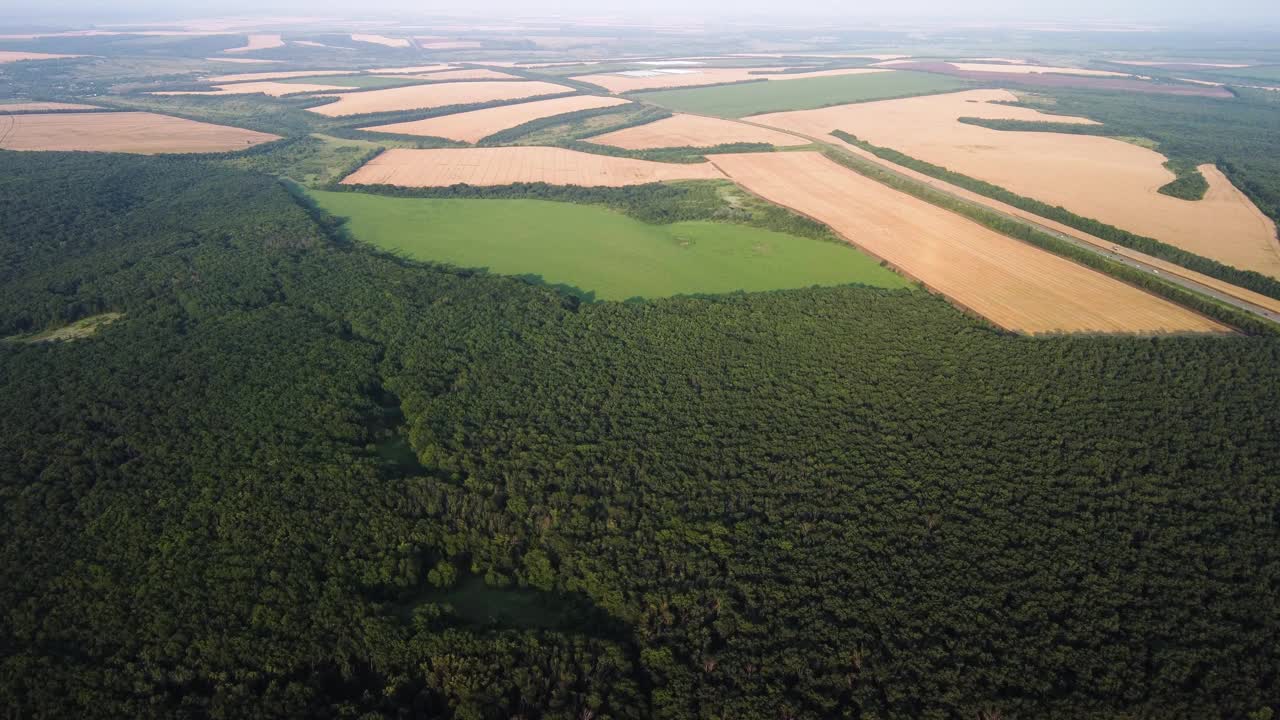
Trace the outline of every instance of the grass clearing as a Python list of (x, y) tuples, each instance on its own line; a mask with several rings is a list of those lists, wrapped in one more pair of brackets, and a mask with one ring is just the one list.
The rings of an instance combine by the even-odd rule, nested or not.
[(564, 286), (584, 298), (610, 300), (768, 290), (857, 283), (886, 288), (905, 288), (909, 283), (861, 252), (839, 244), (746, 226), (705, 221), (650, 225), (605, 208), (568, 203), (520, 199), (500, 200), (396, 198), (361, 193), (316, 191), (309, 194), (324, 211), (349, 220), (347, 227), (355, 238), (411, 258), (520, 276), (535, 276), (548, 284)]
[(856, 102), (944, 92), (970, 87), (969, 83), (939, 75), (902, 71), (884, 73), (830, 76), (774, 82), (762, 82), (723, 86), (646, 92), (636, 96), (641, 100), (677, 111), (731, 118), (737, 118), (760, 113), (790, 110), (803, 110)]
[(123, 318), (125, 314), (116, 312), (108, 312), (84, 318), (67, 325), (27, 335), (12, 336), (4, 339), (6, 341), (32, 344), (37, 343), (64, 342), (82, 339), (92, 336), (101, 328)]

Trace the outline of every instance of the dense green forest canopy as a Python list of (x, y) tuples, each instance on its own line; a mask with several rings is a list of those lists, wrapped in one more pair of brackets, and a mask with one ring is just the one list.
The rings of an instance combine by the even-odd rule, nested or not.
[(999, 332), (923, 292), (850, 287), (587, 305), (542, 286), (406, 261), (345, 243), (269, 176), (190, 158), (1, 153), (0, 170), (0, 337), (55, 327), (108, 311), (122, 316), (85, 339), (47, 343), (0, 342), (0, 700), (16, 717), (877, 718), (1243, 718), (1280, 700), (1280, 342), (1269, 338), (1025, 338)]

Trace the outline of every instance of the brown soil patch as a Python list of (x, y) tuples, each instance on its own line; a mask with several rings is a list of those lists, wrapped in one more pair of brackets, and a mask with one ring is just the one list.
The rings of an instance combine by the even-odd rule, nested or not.
[(246, 45), (241, 47), (223, 50), (226, 53), (238, 53), (282, 47), (285, 45), (280, 34), (252, 34), (248, 36)]
[(817, 138), (839, 128), (875, 145), (892, 148), (908, 155), (997, 185), (1020, 195), (1067, 208), (1073, 212), (1216, 259), (1227, 264), (1280, 277), (1280, 249), (1274, 224), (1212, 166), (1203, 171), (1211, 187), (1203, 201), (1188, 201), (1160, 194), (1157, 189), (1175, 178), (1163, 165), (1166, 158), (1155, 151), (1111, 138), (1066, 134), (995, 130), (957, 122), (960, 117), (1003, 118), (1034, 121), (1079, 122), (1088, 120), (1043, 114), (1035, 110), (996, 104), (1017, 99), (1003, 90), (977, 90), (965, 92), (754, 116), (751, 121)]
[(816, 152), (718, 154), (713, 162), (733, 180), (754, 193), (826, 223), (852, 243), (881, 258), (961, 305), (1008, 329), (1028, 333), (1067, 332), (1146, 333), (1201, 332), (1228, 332), (1226, 327), (1097, 272), (995, 232), (941, 208), (892, 189), (842, 167)]
[(634, 150), (675, 147), (707, 147), (730, 143), (764, 143), (776, 146), (794, 146), (808, 144), (808, 140), (784, 133), (730, 120), (683, 114), (677, 114), (643, 125), (631, 127), (589, 138), (589, 142)]
[(501, 81), (478, 81), (422, 85), (349, 93), (339, 96), (336, 102), (308, 109), (312, 112), (331, 117), (395, 111), (436, 108), (456, 105), (505, 100), (513, 100), (573, 91), (568, 87), (540, 81), (521, 82)]
[(623, 186), (665, 181), (697, 179), (722, 179), (723, 175), (709, 163), (687, 164), (663, 163), (598, 155), (548, 147), (502, 147), (496, 148), (433, 149), (427, 150), (393, 149), (383, 153), (342, 181), (346, 184), (387, 184), (414, 187), (439, 187), (460, 184), (491, 186), (530, 182), (542, 182), (559, 185), (600, 186)]
[(377, 44), (389, 47), (398, 48), (406, 48), (411, 46), (410, 40), (403, 38), (393, 38), (381, 35), (373, 34), (352, 34), (350, 36), (353, 41)]
[(593, 96), (573, 96), (504, 106), (448, 115), (416, 121), (364, 128), (370, 131), (445, 138), (465, 142), (476, 142), (493, 134), (537, 119), (590, 109), (607, 107), (630, 103), (625, 99)]
[(57, 54), (19, 51), (0, 51), (0, 64), (24, 61), (30, 61), (51, 60), (84, 57), (83, 55), (65, 54)]
[(145, 112), (113, 112), (109, 113), (64, 113), (0, 116), (0, 148), (11, 150), (40, 150), (122, 152), (146, 154), (200, 152), (222, 152), (242, 149), (280, 138), (275, 135)]
[(572, 79), (596, 85), (616, 94), (650, 89), (687, 87), (758, 80), (789, 80), (836, 75), (866, 74), (889, 71), (882, 68), (853, 68), (807, 72), (782, 73), (780, 67), (764, 68), (677, 68), (637, 71), (626, 71), (634, 74), (602, 73), (576, 76)]

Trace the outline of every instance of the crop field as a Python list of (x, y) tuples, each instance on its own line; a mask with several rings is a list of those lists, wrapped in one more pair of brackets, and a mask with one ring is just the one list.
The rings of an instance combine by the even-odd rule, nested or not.
[(713, 162), (731, 179), (757, 195), (825, 223), (857, 246), (883, 259), (947, 297), (1003, 328), (1026, 333), (1081, 332), (1126, 333), (1227, 332), (1224, 326), (1102, 274), (1003, 235), (933, 205), (880, 184), (842, 167), (818, 153), (793, 152), (716, 155)]
[(58, 54), (34, 52), (16, 51), (6, 51), (0, 50), (0, 64), (24, 61), (30, 61), (51, 60), (84, 57), (80, 55), (66, 54)]
[(111, 112), (107, 113), (61, 113), (0, 116), (0, 148), (14, 150), (125, 152), (142, 154), (204, 152), (222, 152), (243, 149), (279, 138), (275, 135), (145, 112)]
[(215, 96), (263, 94), (273, 97), (279, 97), (310, 92), (325, 91), (342, 91), (351, 89), (349, 85), (327, 84), (293, 81), (264, 81), (260, 82), (247, 82), (218, 85), (214, 85), (212, 90), (198, 91), (157, 91), (148, 94), (160, 96)]
[(839, 244), (744, 226), (707, 222), (650, 225), (602, 207), (535, 200), (497, 200), (397, 198), (349, 192), (312, 192), (312, 196), (328, 213), (349, 219), (349, 229), (355, 238), (412, 258), (513, 275), (534, 275), (551, 284), (571, 286), (597, 299), (616, 300), (684, 294), (766, 290), (855, 283), (890, 288), (906, 287), (904, 280), (861, 252)]
[(278, 80), (344, 75), (355, 75), (359, 71), (351, 70), (317, 70), (315, 71), (289, 71), (246, 73), (229, 74), (211, 77), (206, 80), (212, 84), (218, 84)]
[(900, 71), (890, 73), (798, 79), (785, 82), (767, 82), (705, 88), (683, 89), (645, 93), (644, 101), (677, 111), (731, 118), (776, 111), (812, 109), (832, 105), (951, 91), (971, 87), (967, 82), (931, 74)]
[(872, 68), (855, 68), (802, 72), (782, 73), (783, 67), (762, 67), (758, 68), (681, 68), (679, 72), (666, 72), (654, 69), (650, 74), (625, 75), (614, 73), (600, 73), (576, 76), (571, 79), (596, 85), (616, 94), (661, 88), (673, 88), (763, 80), (773, 81), (778, 80), (793, 81), (818, 77), (872, 74), (890, 72), (886, 69)]
[(541, 182), (558, 185), (599, 186), (615, 187), (666, 181), (700, 179), (722, 179), (721, 173), (710, 163), (665, 163), (598, 155), (551, 147), (498, 147), (489, 148), (427, 149), (392, 149), (381, 154), (343, 180), (343, 184), (385, 184), (409, 187), (445, 187), (457, 184), (488, 186)]
[(1006, 64), (971, 62), (950, 62), (949, 64), (962, 71), (1000, 73), (1035, 74), (1060, 74), (1105, 77), (1132, 77), (1132, 75), (1120, 72), (1061, 66), (1050, 66), (1027, 64)]
[(96, 110), (99, 106), (75, 103), (49, 102), (0, 102), (0, 113), (27, 112), (54, 112), (63, 111)]
[(503, 100), (511, 100), (570, 92), (573, 88), (540, 81), (519, 82), (509, 81), (475, 81), (411, 86), (346, 94), (341, 96), (334, 102), (309, 109), (310, 112), (330, 117), (336, 117), (404, 110), (427, 109), (449, 106)]
[(976, 90), (967, 92), (757, 116), (750, 118), (754, 122), (811, 136), (842, 130), (863, 140), (986, 181), (1012, 191), (1144, 236), (1151, 237), (1236, 267), (1280, 277), (1280, 251), (1274, 224), (1213, 166), (1200, 167), (1210, 187), (1203, 200), (1189, 201), (1158, 193), (1156, 189), (1175, 179), (1162, 154), (1135, 144), (1100, 136), (998, 130), (957, 122), (960, 117), (1062, 122), (1089, 122), (1085, 119), (1045, 114), (1033, 109), (996, 104), (1017, 99), (1004, 90)]
[(280, 34), (274, 34), (266, 33), (264, 34), (250, 34), (245, 45), (240, 47), (228, 49), (222, 51), (228, 53), (237, 53), (276, 48), (285, 46), (285, 44)]
[(365, 71), (372, 74), (407, 74), (430, 73), (454, 68), (456, 66), (450, 64), (441, 63), (437, 64), (403, 67), (396, 67), (372, 69)]
[(403, 38), (393, 38), (382, 35), (372, 34), (352, 34), (350, 37), (352, 41), (376, 44), (394, 48), (407, 48), (411, 46), (410, 40)]
[(980, 70), (962, 68), (953, 63), (932, 61), (903, 62), (893, 67), (902, 70), (913, 70), (980, 82), (989, 85), (994, 84), (1043, 88), (1073, 88), (1158, 94), (1196, 96), (1216, 98), (1229, 98), (1234, 96), (1224, 88), (1171, 83), (1159, 83), (1136, 76), (1049, 72), (1029, 72), (1026, 65), (1010, 65), (990, 64)]
[(677, 114), (647, 124), (626, 128), (586, 139), (590, 142), (633, 150), (678, 147), (709, 147), (721, 144), (736, 143), (764, 143), (782, 147), (808, 144), (808, 140), (784, 133), (730, 120), (685, 114)]
[(364, 128), (370, 131), (443, 138), (473, 143), (500, 131), (515, 127), (534, 120), (590, 109), (594, 109), (626, 104), (631, 101), (619, 98), (581, 95), (502, 106), (441, 116), (429, 119)]
[(427, 74), (410, 76), (421, 80), (442, 81), (483, 80), (523, 80), (518, 76), (494, 70), (481, 68), (466, 68), (462, 69), (448, 69), (440, 71), (434, 71)]

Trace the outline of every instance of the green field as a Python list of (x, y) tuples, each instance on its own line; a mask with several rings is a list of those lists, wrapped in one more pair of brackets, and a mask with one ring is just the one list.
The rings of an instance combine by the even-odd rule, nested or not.
[(733, 118), (768, 112), (811, 109), (839, 104), (949, 91), (970, 87), (969, 83), (939, 75), (902, 71), (875, 74), (832, 76), (795, 80), (761, 82), (639, 93), (634, 95), (637, 99), (679, 111)]
[(348, 229), (356, 239), (416, 259), (487, 270), (500, 274), (538, 276), (546, 283), (569, 286), (585, 297), (612, 300), (779, 289), (856, 283), (889, 288), (907, 287), (907, 282), (853, 247), (745, 226), (702, 221), (653, 226), (601, 207), (536, 200), (414, 199), (356, 193), (311, 191), (310, 195), (327, 212), (349, 220)]

